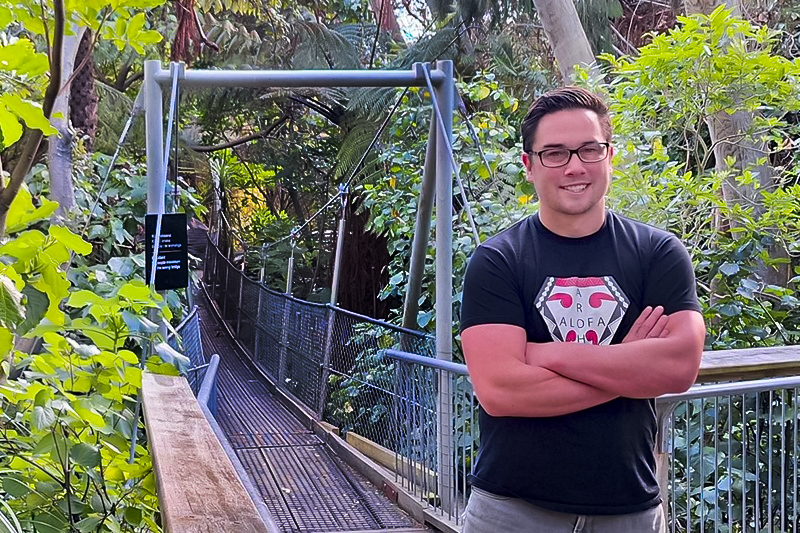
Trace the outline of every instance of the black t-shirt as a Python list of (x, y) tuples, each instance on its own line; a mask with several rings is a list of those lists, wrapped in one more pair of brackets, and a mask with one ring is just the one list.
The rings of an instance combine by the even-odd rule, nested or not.
[[(662, 305), (668, 315), (681, 310), (699, 310), (691, 261), (683, 245), (670, 233), (608, 212), (604, 226), (597, 233), (581, 238), (565, 238), (548, 231), (534, 214), (478, 246), (468, 265), (463, 289), (461, 330), (480, 324), (511, 324), (525, 328), (528, 342), (568, 341), (601, 344), (620, 343), (644, 307)], [(553, 511), (592, 515), (628, 514), (649, 509), (661, 502), (655, 474), (654, 448), (656, 425), (654, 400), (619, 398), (585, 410), (553, 418), (493, 417), (480, 408), (481, 447), (471, 480), (476, 487), (501, 495), (520, 498)]]

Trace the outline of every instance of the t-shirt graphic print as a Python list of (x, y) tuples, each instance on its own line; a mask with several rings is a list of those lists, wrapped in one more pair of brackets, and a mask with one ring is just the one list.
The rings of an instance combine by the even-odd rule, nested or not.
[(543, 318), (554, 341), (563, 342), (577, 342), (595, 344), (610, 344), (629, 305), (629, 300), (611, 275), (601, 277), (573, 277), (565, 278), (547, 277), (536, 299), (535, 306)]

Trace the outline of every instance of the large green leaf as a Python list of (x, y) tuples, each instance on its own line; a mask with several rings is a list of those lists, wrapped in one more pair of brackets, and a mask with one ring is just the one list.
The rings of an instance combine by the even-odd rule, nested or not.
[(32, 419), (32, 423), (35, 429), (42, 431), (52, 426), (56, 420), (56, 415), (52, 408), (45, 406), (35, 406), (33, 412)]
[(16, 476), (4, 476), (2, 480), (2, 486), (4, 491), (14, 498), (22, 498), (32, 490)]
[(0, 326), (13, 330), (21, 323), (25, 315), (25, 310), (21, 303), (22, 299), (22, 293), (18, 291), (13, 281), (5, 275), (0, 274)]
[(24, 335), (36, 326), (43, 318), (49, 306), (50, 302), (48, 295), (29, 285), (23, 288), (22, 293), (25, 298), (25, 320), (18, 326), (17, 331), (19, 335)]
[(106, 301), (105, 299), (88, 290), (79, 290), (71, 294), (67, 302), (68, 306), (77, 308), (81, 308), (91, 304), (100, 304)]
[(95, 468), (100, 465), (100, 453), (97, 447), (84, 443), (79, 443), (70, 450), (70, 457), (72, 461), (81, 466), (88, 468)]
[(79, 254), (84, 255), (91, 253), (92, 249), (92, 245), (84, 240), (78, 235), (75, 234), (65, 227), (59, 226), (51, 226), (49, 230), (49, 234), (68, 249), (74, 251)]
[(6, 108), (0, 104), (0, 132), (2, 132), (3, 140), (3, 145), (7, 147), (15, 143), (21, 137), (23, 130), (18, 120), (16, 115), (11, 112)]
[(29, 128), (41, 130), (45, 135), (54, 135), (58, 133), (56, 129), (52, 126), (47, 118), (44, 114), (40, 104), (25, 100), (13, 93), (7, 93), (0, 96), (0, 103), (16, 114), (20, 119), (24, 121)]
[[(49, 63), (46, 54), (35, 52), (33, 43), (27, 39), (21, 39), (16, 42), (4, 46), (0, 46), (0, 69), (9, 72), (13, 72), (18, 75), (37, 76), (43, 74), (49, 70)], [(0, 7), (0, 22), (10, 14), (5, 6)], [(0, 27), (5, 27), (5, 24), (0, 24)]]
[(6, 230), (10, 235), (27, 229), (30, 225), (36, 222), (49, 219), (58, 207), (58, 203), (44, 198), (39, 198), (39, 205), (38, 207), (33, 204), (32, 197), (27, 187), (23, 185), (14, 199), (8, 212), (6, 223)]
[(37, 230), (30, 230), (19, 234), (12, 240), (0, 246), (0, 255), (5, 255), (16, 259), (20, 262), (24, 263), (32, 259), (39, 253), (45, 238), (44, 234)]
[(96, 529), (103, 521), (101, 517), (92, 516), (79, 521), (75, 526), (79, 532), (84, 533), (88, 533), (96, 530)]

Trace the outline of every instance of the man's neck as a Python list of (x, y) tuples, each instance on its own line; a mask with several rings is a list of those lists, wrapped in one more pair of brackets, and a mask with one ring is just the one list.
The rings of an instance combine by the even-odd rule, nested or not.
[(569, 215), (543, 210), (539, 210), (539, 218), (544, 227), (553, 233), (560, 236), (568, 238), (579, 238), (588, 236), (593, 234), (600, 230), (605, 223), (606, 215), (606, 211), (603, 206), (602, 210), (577, 216)]

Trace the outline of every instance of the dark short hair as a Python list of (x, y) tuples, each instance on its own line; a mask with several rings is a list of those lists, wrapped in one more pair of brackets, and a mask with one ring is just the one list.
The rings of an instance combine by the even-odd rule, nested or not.
[(537, 98), (530, 107), (521, 125), (521, 130), (524, 152), (531, 152), (534, 140), (534, 136), (540, 120), (546, 115), (567, 109), (587, 109), (595, 112), (598, 116), (606, 141), (611, 141), (612, 131), (608, 108), (604, 101), (597, 95), (583, 88), (575, 86), (567, 86), (550, 91)]

